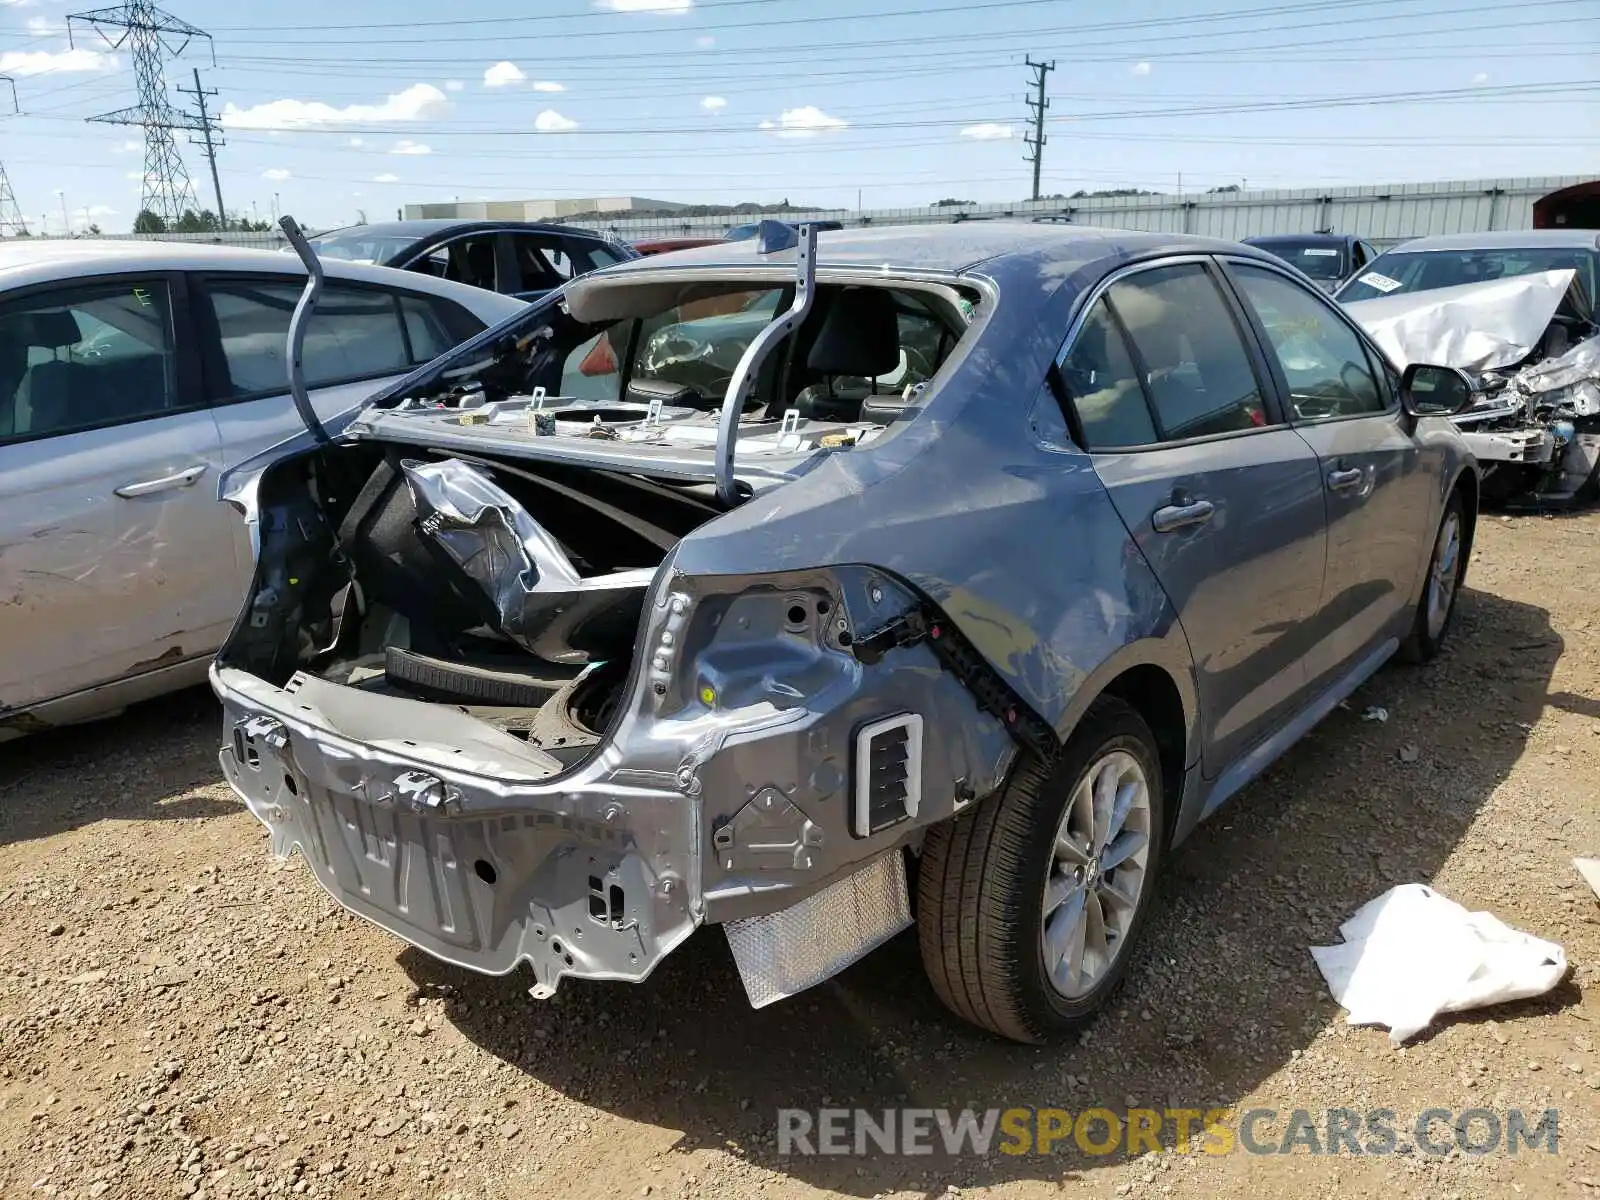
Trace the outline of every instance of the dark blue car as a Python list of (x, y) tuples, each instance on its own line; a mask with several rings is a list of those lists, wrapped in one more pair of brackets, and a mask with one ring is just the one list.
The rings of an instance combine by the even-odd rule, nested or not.
[(550, 292), (571, 279), (606, 266), (639, 257), (638, 252), (626, 244), (586, 229), (514, 220), (463, 221), (451, 219), (419, 219), (358, 225), (336, 229), (309, 239), (319, 255), (409, 270), (531, 300)]
[(1311, 234), (1274, 234), (1245, 238), (1243, 243), (1256, 246), (1291, 264), (1313, 280), (1323, 290), (1331, 294), (1345, 281), (1361, 270), (1378, 255), (1369, 243), (1352, 234), (1315, 233)]

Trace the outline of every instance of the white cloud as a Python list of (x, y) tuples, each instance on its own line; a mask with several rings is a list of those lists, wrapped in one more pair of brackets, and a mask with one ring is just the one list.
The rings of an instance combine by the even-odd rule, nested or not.
[(389, 154), (413, 156), (427, 155), (432, 153), (431, 146), (408, 139), (400, 139), (389, 150)]
[(262, 178), (266, 180), (277, 182), (287, 180), (291, 178), (291, 172), (283, 168), (270, 168), (262, 172)]
[(596, 7), (613, 11), (627, 13), (666, 13), (679, 14), (688, 12), (693, 6), (693, 0), (595, 0)]
[(543, 80), (532, 83), (531, 87), (533, 91), (548, 93), (558, 93), (567, 91), (565, 86), (559, 82), (555, 81), (546, 81)]
[(144, 144), (142, 140), (134, 139), (127, 139), (112, 146), (111, 153), (118, 154), (138, 153), (144, 149)]
[(1487, 82), (1490, 78), (1487, 72), (1478, 72), (1473, 77), (1472, 83), (1477, 84), (1482, 84)]
[(418, 83), (387, 97), (381, 104), (359, 104), (338, 108), (322, 102), (280, 99), (241, 110), (230, 102), (225, 106), (221, 120), (226, 127), (251, 129), (302, 128), (333, 124), (374, 124), (422, 120), (441, 116), (451, 108), (451, 102), (439, 89), (430, 84)]
[(805, 106), (783, 111), (777, 122), (766, 120), (760, 123), (759, 128), (785, 138), (803, 138), (815, 136), (820, 133), (838, 131), (847, 127), (848, 122), (831, 116), (814, 106)]
[(578, 127), (578, 122), (567, 117), (552, 109), (546, 109), (538, 114), (534, 123), (535, 129), (540, 132), (551, 133), (569, 131)]
[(125, 173), (125, 178), (131, 181), (143, 182), (144, 177), (144, 171), (130, 171)]
[(526, 74), (515, 64), (508, 61), (500, 61), (486, 69), (483, 76), (483, 85), (488, 88), (501, 88), (526, 81)]
[(75, 73), (114, 70), (118, 64), (115, 56), (85, 49), (68, 49), (55, 53), (44, 51), (10, 51), (0, 54), (0, 74), (24, 76), (52, 73)]
[(961, 129), (960, 136), (975, 140), (1000, 140), (1009, 139), (1015, 136), (1015, 131), (1011, 126), (998, 123), (986, 122), (965, 127)]
[(724, 97), (711, 95), (705, 97), (701, 100), (700, 105), (704, 110), (711, 112), (716, 112), (725, 108), (728, 102)]
[(711, 35), (704, 35), (696, 38), (696, 46), (703, 49), (713, 48), (716, 43), (716, 38)]
[(365, 146), (364, 139), (358, 136), (352, 136), (348, 142), (349, 146), (353, 148), (359, 148)]
[(399, 183), (400, 179), (397, 175), (386, 173), (374, 177), (373, 182), (383, 184), (390, 184)]
[(1137, 76), (1147, 76), (1151, 74), (1153, 69), (1152, 64), (1147, 61), (1142, 61), (1135, 64), (1131, 69), (1131, 73)]
[(53, 24), (48, 18), (41, 16), (35, 16), (28, 18), (26, 25), (29, 33), (35, 36), (46, 36), (58, 32), (59, 27)]
[(445, 90), (448, 92), (461, 92), (466, 86), (464, 82), (459, 80), (448, 80), (445, 84)]

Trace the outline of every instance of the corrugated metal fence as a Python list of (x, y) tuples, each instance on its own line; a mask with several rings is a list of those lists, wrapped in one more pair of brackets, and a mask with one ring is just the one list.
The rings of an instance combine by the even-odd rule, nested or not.
[[(1553, 191), (1585, 180), (1570, 176), (1203, 194), (1108, 197), (920, 208), (795, 211), (781, 214), (786, 221), (835, 220), (849, 226), (942, 223), (964, 220), (1058, 216), (1079, 224), (1150, 231), (1182, 232), (1233, 240), (1260, 234), (1329, 231), (1361, 234), (1381, 247), (1408, 238), (1433, 234), (1531, 228), (1533, 202)], [(667, 216), (569, 222), (576, 226), (610, 232), (629, 240), (651, 237), (720, 236), (730, 227), (754, 219), (749, 216), (682, 217)], [(213, 242), (278, 249), (287, 244), (280, 232), (147, 235), (155, 240)], [(107, 235), (126, 239), (145, 235)]]
[[(1532, 203), (1550, 192), (1583, 180), (1576, 176), (1205, 194), (1104, 197), (998, 204), (854, 211), (820, 210), (782, 214), (785, 220), (823, 219), (840, 221), (848, 226), (950, 222), (954, 220), (1010, 217), (1063, 216), (1078, 224), (1151, 231), (1182, 232), (1233, 240), (1260, 234), (1328, 231), (1356, 233), (1382, 243), (1423, 235), (1532, 227)], [(749, 216), (661, 217), (571, 222), (628, 238), (719, 235), (732, 225), (755, 219)]]

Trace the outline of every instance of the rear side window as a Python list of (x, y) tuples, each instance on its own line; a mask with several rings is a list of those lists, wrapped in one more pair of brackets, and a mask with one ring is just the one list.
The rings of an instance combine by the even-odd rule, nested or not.
[(39, 293), (0, 309), (0, 444), (141, 420), (177, 410), (178, 398), (171, 312), (167, 283), (157, 280), (67, 288)]
[[(451, 330), (452, 320), (429, 299), (413, 295), (332, 284), (324, 289), (305, 335), (305, 366), (308, 387), (320, 387), (404, 372), (443, 353), (459, 340)], [(288, 389), (287, 342), (289, 322), (302, 290), (297, 284), (266, 281), (212, 279), (207, 282), (228, 379), (222, 395), (232, 397), (285, 393)]]
[(565, 244), (556, 237), (513, 233), (511, 240), (520, 278), (520, 290), (525, 292), (551, 290), (561, 286), (576, 275), (583, 273), (583, 268), (575, 263)]
[(410, 265), (408, 269), (440, 278), (492, 291), (496, 290), (497, 269), (496, 234), (484, 233), (455, 239), (436, 247)]
[(1208, 270), (1196, 262), (1142, 271), (1113, 285), (1107, 294), (1128, 337), (1132, 354), (1151, 407), (1158, 439), (1168, 441), (1250, 430), (1268, 423), (1263, 395), (1234, 317)]

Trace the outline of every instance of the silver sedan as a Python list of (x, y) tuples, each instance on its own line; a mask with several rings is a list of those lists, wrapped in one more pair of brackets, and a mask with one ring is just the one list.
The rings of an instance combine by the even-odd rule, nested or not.
[[(288, 392), (285, 333), (305, 278), (302, 264), (281, 254), (205, 244), (99, 241), (7, 242), (0, 249), (0, 742), (47, 727), (110, 715), (129, 703), (204, 680), (208, 662), (233, 625), (252, 570), (251, 548), (237, 517), (216, 499), (216, 483), (227, 467), (284, 441), (304, 428)], [(309, 326), (304, 357), (314, 407), (324, 421), (359, 404), (376, 390), (524, 307), (512, 297), (390, 269), (330, 262), (326, 289)]]

